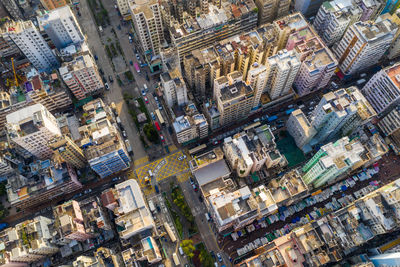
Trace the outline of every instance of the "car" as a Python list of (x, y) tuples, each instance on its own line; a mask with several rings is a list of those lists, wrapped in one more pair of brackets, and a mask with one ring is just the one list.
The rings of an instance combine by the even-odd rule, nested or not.
[(135, 54), (135, 55), (138, 61), (140, 61), (140, 57), (138, 53)]
[(121, 30), (121, 26), (119, 25), (117, 25), (117, 29), (120, 30)]
[(105, 83), (104, 83), (106, 90), (110, 90), (110, 88), (107, 82)]
[(160, 133), (160, 138), (162, 142), (165, 142), (164, 136), (161, 134)]
[(132, 43), (133, 41), (132, 37), (130, 35), (128, 36), (129, 40), (129, 43)]
[(199, 200), (202, 204), (203, 200), (203, 199), (201, 195), (199, 196)]
[(190, 177), (189, 180), (192, 185), (194, 184), (194, 181), (192, 177)]
[[(156, 92), (153, 92), (152, 94), (155, 99), (157, 96)], [(157, 101), (157, 100), (156, 99), (156, 101)]]
[(163, 109), (162, 105), (159, 103), (158, 102), (158, 107), (161, 111)]
[(156, 193), (159, 193), (159, 190), (158, 185), (156, 185), (154, 186)]
[(118, 181), (119, 179), (119, 177), (116, 177), (112, 179), (112, 182)]
[(182, 160), (186, 159), (186, 155), (181, 155), (183, 156), (178, 157), (178, 160), (182, 161)]
[(142, 95), (145, 96), (146, 96), (146, 91), (145, 90), (141, 90)]
[(271, 127), (271, 131), (274, 131), (278, 129), (275, 127)]
[(124, 136), (126, 139), (127, 136), (126, 131), (122, 131), (123, 138)]
[(221, 253), (217, 253), (216, 255), (218, 259), (219, 262), (222, 262), (222, 258), (220, 254)]
[(192, 184), (192, 186), (195, 192), (199, 191), (198, 190), (197, 186), (194, 184)]
[(102, 78), (103, 83), (106, 83), (107, 81), (105, 77), (103, 75)]
[(104, 73), (102, 69), (100, 68), (98, 69), (100, 74), (103, 75), (104, 75)]
[(132, 66), (133, 65), (133, 61), (131, 61), (128, 63)]
[(95, 53), (94, 58), (97, 62), (98, 58), (96, 54)]
[(109, 80), (112, 84), (113, 83), (113, 79), (111, 75), (109, 75)]
[(221, 142), (218, 140), (217, 140), (213, 142), (213, 145), (217, 145)]
[[(153, 95), (156, 102), (158, 103), (158, 99), (157, 96)], [(154, 92), (154, 94), (155, 94), (155, 93)]]
[(92, 192), (92, 189), (88, 189), (84, 191), (84, 194), (88, 194), (88, 193)]
[(149, 101), (147, 97), (145, 95), (144, 99), (146, 104), (149, 104)]
[(310, 111), (314, 110), (314, 107), (310, 107), (309, 109)]
[(154, 113), (152, 111), (150, 114), (152, 119), (155, 120), (156, 120), (156, 117)]
[(161, 211), (161, 209), (159, 205), (156, 205), (157, 212), (160, 213)]

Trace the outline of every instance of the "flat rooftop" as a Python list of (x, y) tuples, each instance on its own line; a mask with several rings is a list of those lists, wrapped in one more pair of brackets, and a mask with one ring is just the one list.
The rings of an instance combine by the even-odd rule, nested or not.
[(253, 89), (248, 85), (241, 81), (240, 81), (236, 83), (220, 89), (221, 94), (220, 98), (222, 102), (227, 102), (235, 99), (240, 97), (244, 97), (249, 94), (253, 92)]
[(214, 162), (210, 164), (205, 167), (193, 171), (193, 173), (200, 187), (211, 182), (219, 178), (229, 176), (231, 172), (230, 171), (224, 159), (221, 159), (221, 160)]

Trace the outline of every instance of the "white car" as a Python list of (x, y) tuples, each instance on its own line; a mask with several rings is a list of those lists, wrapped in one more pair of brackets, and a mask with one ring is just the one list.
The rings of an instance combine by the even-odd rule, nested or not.
[(271, 131), (274, 131), (278, 128), (275, 127), (271, 127)]
[(126, 131), (123, 131), (122, 134), (125, 139), (127, 136)]
[(104, 83), (106, 90), (110, 90), (110, 88), (108, 84), (109, 83)]
[(179, 157), (178, 160), (182, 161), (182, 160), (186, 159), (186, 155), (183, 155)]

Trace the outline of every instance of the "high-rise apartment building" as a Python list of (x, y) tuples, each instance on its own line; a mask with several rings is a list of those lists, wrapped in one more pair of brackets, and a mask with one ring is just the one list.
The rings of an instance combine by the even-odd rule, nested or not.
[(52, 151), (48, 146), (48, 141), (49, 141), (56, 136), (62, 135), (54, 116), (41, 104), (36, 104), (31, 106), (21, 109), (6, 116), (7, 123), (6, 126), (10, 140), (23, 148), (33, 155), (41, 159), (50, 157), (52, 155)]
[(359, 21), (362, 15), (362, 9), (356, 5), (355, 6), (353, 1), (343, 0), (335, 0), (331, 1), (327, 1), (322, 4), (315, 18), (313, 25), (317, 32), (328, 46), (332, 45), (339, 41), (349, 26), (358, 21)]
[(130, 0), (117, 0), (117, 6), (121, 14), (124, 18), (126, 20), (130, 19), (131, 18), (130, 7), (130, 2), (133, 2)]
[(290, 4), (291, 0), (285, 0), (281, 1), (277, 0), (255, 0), (255, 3), (258, 9), (258, 25), (262, 25), (266, 23), (271, 23), (274, 19), (279, 18), (285, 16), (289, 13)]
[(24, 19), (24, 17), (20, 9), (19, 8), (16, 0), (1, 0), (2, 5), (3, 5), (10, 15), (15, 21), (22, 20)]
[(47, 10), (53, 10), (67, 5), (71, 1), (67, 0), (40, 0), (41, 3), (43, 7)]
[(183, 23), (179, 23), (178, 21), (172, 21), (169, 29), (172, 43), (177, 49), (181, 61), (186, 56), (190, 54), (193, 50), (207, 47), (219, 41), (227, 38), (250, 30), (256, 27), (257, 23), (257, 12), (254, 12), (256, 6), (252, 0), (244, 2), (240, 2), (240, 6), (235, 3), (223, 5), (219, 7), (213, 4), (209, 3), (209, 12), (200, 16), (195, 16), (197, 15), (187, 17)]
[(315, 188), (323, 185), (339, 176), (352, 168), (356, 164), (362, 160), (361, 156), (365, 150), (362, 144), (355, 139), (351, 140), (346, 136), (333, 143), (329, 143), (321, 147), (319, 151), (308, 161), (302, 169), (304, 173), (303, 178), (304, 182), (308, 185), (312, 183)]
[(69, 6), (65, 6), (52, 10), (38, 17), (38, 22), (40, 29), (43, 29), (56, 47), (59, 49), (64, 48), (72, 44), (78, 44), (84, 42), (85, 38), (76, 19), (74, 14)]
[(54, 207), (53, 211), (55, 220), (55, 226), (58, 231), (60, 236), (60, 240), (74, 240), (82, 242), (91, 238), (94, 237), (92, 234), (88, 233), (88, 229), (85, 229), (84, 219), (85, 219), (82, 213), (80, 206), (78, 201), (73, 200), (64, 203), (55, 207)]
[(266, 89), (272, 101), (289, 93), (291, 89), (293, 83), (300, 68), (301, 63), (298, 55), (296, 51), (281, 50), (275, 55), (268, 58), (266, 65), (268, 75), (267, 78)]
[(7, 228), (0, 233), (0, 241), (4, 246), (2, 250), (2, 261), (5, 265), (3, 266), (28, 266), (27, 264), (33, 263), (44, 259), (58, 252), (59, 248), (53, 243), (53, 220), (42, 216), (38, 216), (30, 220), (27, 220), (17, 224), (13, 227)]
[(373, 108), (361, 93), (356, 87), (350, 87), (346, 89), (340, 89), (336, 91), (325, 94), (313, 112), (312, 116), (309, 121), (301, 110), (297, 110), (292, 113), (289, 118), (286, 125), (288, 131), (295, 140), (297, 146), (306, 152), (310, 151), (312, 146), (325, 143), (338, 137), (351, 134), (356, 128), (370, 121), (376, 114)]
[(130, 11), (132, 15), (132, 19), (134, 28), (139, 40), (143, 53), (150, 53), (153, 55), (158, 55), (160, 52), (161, 45), (164, 41), (163, 27), (160, 8), (158, 1), (154, 0), (139, 0), (141, 1), (130, 2)]
[(103, 82), (98, 71), (95, 61), (88, 50), (87, 52), (81, 55), (77, 55), (73, 60), (68, 62), (64, 62), (60, 68), (59, 67), (59, 72), (63, 80), (68, 87), (72, 92), (77, 99), (80, 100), (97, 93), (104, 87)]
[[(386, 56), (387, 56), (388, 59), (393, 59), (399, 56), (400, 56), (400, 9), (399, 9), (395, 11), (395, 13), (390, 16), (389, 17), (393, 23), (394, 23), (397, 25), (398, 29), (391, 45)], [(384, 16), (389, 15), (389, 13), (388, 13)]]
[(48, 145), (53, 151), (56, 157), (60, 157), (66, 162), (78, 169), (85, 168), (87, 161), (81, 148), (77, 145), (76, 145), (72, 139), (65, 135), (63, 136), (58, 136), (50, 140)]
[(160, 75), (161, 87), (163, 91), (163, 96), (168, 106), (172, 108), (174, 106), (181, 106), (185, 105), (188, 101), (186, 84), (183, 79), (180, 75), (177, 71), (165, 72)]
[(337, 46), (334, 51), (338, 59), (340, 69), (344, 75), (349, 75), (363, 70), (378, 63), (378, 62), (390, 46), (397, 32), (397, 25), (388, 19), (382, 19), (378, 18), (375, 22), (357, 22), (350, 26)]
[(296, 11), (300, 12), (306, 16), (309, 17), (314, 16), (318, 11), (320, 7), (324, 1), (322, 0), (295, 0), (295, 7)]
[(263, 65), (259, 65), (258, 63), (254, 63), (251, 67), (248, 73), (246, 84), (252, 87), (254, 91), (254, 99), (253, 108), (255, 108), (259, 105), (262, 93), (264, 92), (267, 85), (267, 68)]
[[(251, 87), (240, 80), (240, 81), (234, 83), (220, 89), (219, 93), (216, 99), (217, 101), (217, 108), (220, 114), (220, 126), (224, 126), (248, 117), (253, 106), (254, 102), (254, 91)], [(242, 75), (239, 73), (240, 77)]]
[(383, 116), (389, 112), (400, 103), (400, 64), (396, 64), (393, 66), (389, 66), (381, 70), (372, 76), (362, 89), (363, 93), (369, 102), (375, 110), (379, 116)]
[(60, 65), (56, 56), (38, 30), (35, 26), (32, 21), (28, 21), (22, 21), (9, 23), (6, 25), (4, 25), (3, 34), (9, 37), (17, 46), (33, 65), (37, 69), (41, 72), (44, 71), (48, 72)]
[(396, 108), (395, 108), (383, 117), (382, 117), (378, 123), (378, 125), (381, 130), (385, 136), (389, 136), (394, 141), (397, 146), (400, 146), (400, 110), (398, 105)]

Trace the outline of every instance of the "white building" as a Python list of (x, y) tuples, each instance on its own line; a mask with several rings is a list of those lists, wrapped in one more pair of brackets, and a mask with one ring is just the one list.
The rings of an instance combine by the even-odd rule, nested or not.
[(344, 75), (350, 75), (377, 64), (381, 58), (391, 45), (397, 31), (397, 25), (388, 19), (383, 19), (379, 18), (374, 22), (357, 22), (350, 26), (337, 46), (333, 51), (338, 59), (340, 69)]
[(272, 56), (267, 59), (266, 65), (268, 76), (266, 89), (271, 99), (274, 100), (289, 93), (291, 89), (293, 83), (299, 70), (301, 63), (298, 54), (294, 51), (280, 50), (276, 55)]
[(366, 98), (378, 114), (380, 116), (387, 114), (391, 110), (400, 103), (400, 64), (395, 64), (394, 66), (390, 66), (383, 69), (378, 72), (372, 76), (362, 89), (362, 91)]
[(59, 49), (64, 48), (72, 44), (77, 44), (83, 42), (85, 38), (75, 17), (69, 6), (67, 5), (50, 11), (44, 14), (38, 18), (39, 27), (44, 30), (52, 41), (55, 46)]
[(101, 198), (102, 204), (113, 211), (116, 216), (115, 223), (124, 229), (118, 232), (121, 239), (128, 239), (145, 231), (153, 229), (155, 226), (151, 213), (147, 206), (139, 185), (135, 179), (129, 179), (119, 184), (115, 185), (115, 189), (110, 189), (102, 193)]
[(253, 108), (256, 108), (259, 104), (261, 97), (262, 94), (265, 90), (267, 83), (267, 68), (263, 65), (259, 65), (258, 63), (254, 63), (250, 68), (249, 72), (248, 73), (246, 84), (251, 85), (249, 86), (253, 88), (255, 96), (254, 99)]
[(288, 133), (293, 137), (295, 141), (297, 146), (304, 151), (307, 152), (311, 150), (311, 147), (308, 145), (316, 133), (315, 129), (311, 124), (304, 113), (299, 109), (297, 109), (291, 113), (287, 121), (286, 126)]
[(33, 23), (33, 22), (29, 20), (27, 21), (23, 21), (15, 22), (11, 23), (5, 27), (6, 31), (4, 34), (11, 39), (34, 66), (34, 67), (40, 71), (44, 71), (48, 72), (60, 65), (56, 56), (50, 48), (47, 43)]
[(181, 106), (185, 105), (188, 101), (187, 92), (187, 88), (185, 83), (182, 77), (180, 76), (174, 77), (176, 78), (170, 77), (172, 73), (166, 72), (161, 74), (160, 78), (163, 92), (164, 92), (163, 97), (169, 107), (171, 108), (176, 105)]
[(396, 145), (400, 145), (400, 112), (399, 107), (395, 108), (382, 118), (380, 120), (378, 124), (379, 127), (385, 136), (390, 136), (396, 144)]
[[(400, 56), (400, 27), (397, 31), (396, 35), (388, 51), (387, 58), (392, 59), (396, 58), (396, 57)], [(400, 24), (400, 9), (395, 10), (397, 11), (389, 18), (393, 21), (392, 22), (398, 25), (399, 28)]]
[(154, 55), (158, 55), (160, 51), (160, 47), (164, 40), (163, 28), (160, 7), (157, 0), (141, 0), (140, 1), (130, 2), (130, 10), (132, 15), (132, 19), (135, 31), (139, 39), (140, 44), (142, 49), (144, 53), (150, 52)]
[(59, 72), (63, 80), (74, 95), (78, 100), (83, 99), (92, 94), (99, 92), (104, 86), (101, 78), (96, 64), (93, 58), (89, 53), (84, 54), (76, 57), (70, 62), (64, 62), (62, 66), (59, 68)]
[(353, 24), (354, 22), (359, 21), (362, 15), (362, 9), (354, 4), (352, 0), (334, 0), (332, 1), (327, 1), (322, 4), (315, 18), (313, 25), (315, 29), (328, 46), (332, 45), (339, 41), (349, 26)]
[(17, 144), (35, 156), (42, 159), (51, 156), (53, 152), (48, 146), (48, 142), (56, 136), (61, 135), (61, 132), (54, 116), (41, 104), (37, 104), (30, 106), (9, 114), (6, 117), (7, 122), (6, 126), (9, 138), (13, 142)]
[(122, 16), (126, 19), (130, 18), (130, 14), (131, 15), (129, 6), (131, 2), (134, 2), (131, 0), (117, 0), (117, 6)]

